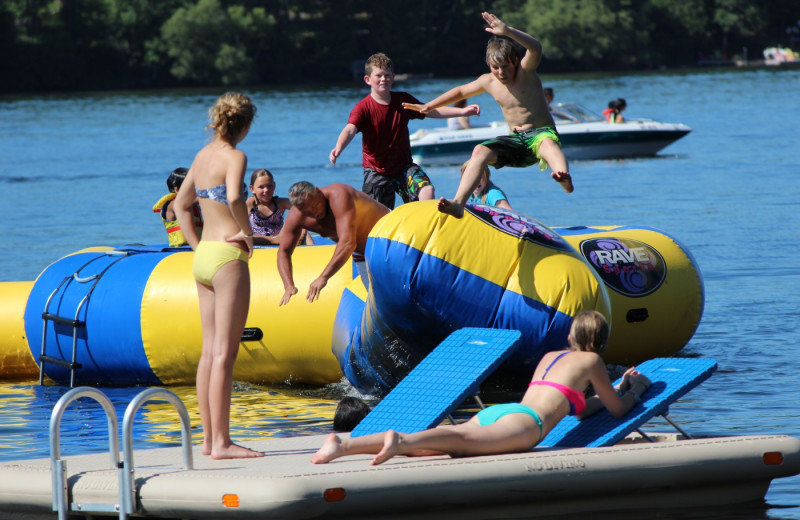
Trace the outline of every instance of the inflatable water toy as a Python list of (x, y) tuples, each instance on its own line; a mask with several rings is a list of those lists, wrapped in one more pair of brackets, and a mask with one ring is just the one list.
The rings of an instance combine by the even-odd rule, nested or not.
[(396, 209), (373, 228), (366, 252), (371, 280), (369, 295), (348, 285), (339, 307), (333, 337), (333, 350), (348, 380), (365, 393), (384, 394), (451, 332), (463, 327), (504, 328), (522, 331), (522, 344), (497, 374), (507, 388), (523, 388), (543, 353), (564, 346), (572, 317), (583, 310), (595, 309), (610, 318), (611, 334), (605, 360), (611, 363), (631, 363), (675, 353), (686, 344), (696, 330), (703, 308), (703, 283), (694, 259), (675, 239), (655, 229), (620, 226), (600, 228), (575, 227), (551, 229), (529, 217), (490, 206), (468, 204), (463, 220), (445, 217), (431, 206), (406, 205)]
[[(354, 269), (343, 269), (330, 280), (317, 303), (295, 297), (287, 306), (277, 306), (283, 291), (276, 267), (276, 247), (257, 248), (250, 265), (253, 289), (246, 331), (234, 371), (235, 379), (255, 383), (299, 382), (317, 385), (338, 382), (343, 374), (362, 391), (384, 393), (449, 333), (461, 327), (513, 328), (522, 331), (524, 345), (498, 373), (511, 385), (524, 379), (544, 352), (563, 346), (571, 317), (584, 309), (597, 309), (610, 318), (612, 329), (607, 361), (632, 363), (677, 352), (687, 343), (699, 323), (703, 305), (703, 283), (693, 257), (673, 237), (646, 227), (580, 227), (551, 229), (524, 215), (473, 204), (463, 219), (446, 218), (431, 201), (404, 205), (382, 219), (371, 232), (366, 253), (372, 283), (367, 291)], [(71, 254), (49, 265), (34, 282), (2, 283), (0, 326), (0, 356), (4, 378), (38, 376), (40, 356), (45, 355), (43, 375), (61, 385), (107, 385), (112, 386), (192, 384), (200, 351), (201, 337), (196, 289), (191, 274), (191, 249), (159, 246), (96, 247)], [(293, 257), (297, 287), (308, 287), (331, 257), (333, 244), (299, 247)]]
[[(130, 246), (109, 250), (84, 250), (60, 259), (43, 271), (34, 283), (24, 307), (25, 332), (31, 355), (38, 360), (44, 340), (44, 355), (81, 365), (74, 370), (63, 364), (45, 362), (44, 373), (59, 384), (80, 384), (118, 386), (174, 384), (192, 384), (202, 341), (196, 287), (191, 273), (192, 251), (187, 248)], [(277, 248), (258, 249), (251, 260), (252, 294), (247, 323), (234, 373), (236, 380), (258, 383), (302, 382), (312, 384), (324, 384), (341, 379), (339, 367), (330, 352), (330, 332), (339, 294), (346, 283), (353, 279), (353, 272), (344, 269), (332, 277), (317, 303), (309, 304), (302, 298), (295, 298), (290, 306), (277, 306), (283, 291), (276, 269)], [(294, 256), (295, 281), (303, 288), (319, 275), (322, 259), (329, 259), (335, 246), (328, 244), (298, 248)], [(43, 313), (51, 315), (51, 319), (43, 320)]]

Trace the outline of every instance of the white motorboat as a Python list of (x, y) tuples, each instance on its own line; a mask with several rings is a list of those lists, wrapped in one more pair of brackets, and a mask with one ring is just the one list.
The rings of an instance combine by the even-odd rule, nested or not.
[[(603, 117), (578, 104), (572, 103), (554, 104), (553, 113), (557, 128), (562, 140), (562, 148), (568, 160), (585, 160), (653, 156), (666, 147), (689, 133), (692, 128), (680, 123), (667, 123), (646, 119), (633, 119), (621, 124), (609, 124)], [(459, 164), (469, 158), (474, 146), (488, 139), (508, 133), (508, 127), (505, 121), (495, 121), (489, 124), (465, 129), (454, 130), (446, 128), (421, 129), (410, 136), (413, 160), (420, 165)]]

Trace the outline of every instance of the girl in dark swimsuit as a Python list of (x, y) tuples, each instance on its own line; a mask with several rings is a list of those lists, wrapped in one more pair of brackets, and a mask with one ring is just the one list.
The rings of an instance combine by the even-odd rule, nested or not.
[[(249, 187), (254, 196), (247, 198), (247, 206), (249, 219), (254, 235), (254, 245), (279, 245), (279, 234), (283, 226), (284, 212), (292, 207), (289, 199), (274, 196), (276, 185), (273, 174), (264, 168), (255, 170), (252, 174)], [(309, 243), (310, 237), (304, 237), (300, 243), (313, 244), (313, 240)]]

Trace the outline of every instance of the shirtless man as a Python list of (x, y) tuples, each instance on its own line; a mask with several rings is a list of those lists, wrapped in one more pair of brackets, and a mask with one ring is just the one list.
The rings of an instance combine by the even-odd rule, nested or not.
[(375, 223), (389, 212), (388, 208), (362, 192), (348, 185), (337, 183), (318, 188), (304, 180), (290, 187), (289, 196), (292, 206), (287, 216), (282, 230), (277, 258), (278, 269), (284, 285), (285, 291), (279, 305), (285, 305), (298, 290), (294, 284), (291, 257), (304, 229), (315, 232), (337, 242), (332, 258), (323, 270), (319, 277), (310, 284), (306, 301), (314, 302), (331, 277), (349, 261), (352, 254), (363, 280), (366, 274), (363, 256), (368, 236)]
[(493, 14), (485, 12), (481, 14), (488, 25), (487, 32), (512, 39), (525, 48), (524, 56), (520, 59), (512, 42), (503, 38), (490, 40), (487, 46), (486, 59), (490, 72), (469, 83), (454, 88), (424, 105), (404, 104), (405, 108), (425, 113), (465, 98), (473, 97), (484, 92), (489, 93), (500, 106), (511, 133), (479, 144), (474, 149), (455, 196), (452, 200), (440, 198), (438, 207), (441, 212), (462, 218), (465, 204), (479, 182), (483, 171), (490, 164), (498, 168), (503, 166), (526, 167), (538, 161), (540, 169), (544, 170), (549, 165), (552, 171), (551, 177), (569, 194), (574, 190), (566, 158), (560, 148), (560, 139), (543, 93), (542, 83), (536, 71), (542, 56), (542, 45), (535, 38), (519, 30), (509, 27)]

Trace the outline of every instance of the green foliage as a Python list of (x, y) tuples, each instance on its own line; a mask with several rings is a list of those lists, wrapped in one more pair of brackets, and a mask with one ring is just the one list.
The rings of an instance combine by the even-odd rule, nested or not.
[(272, 22), (262, 7), (249, 10), (238, 4), (225, 9), (218, 0), (199, 0), (195, 5), (178, 9), (163, 25), (161, 32), (163, 46), (170, 61), (170, 72), (175, 78), (205, 84), (246, 84), (259, 80), (250, 50), (257, 50), (256, 40), (271, 30)]
[(229, 25), (224, 12), (218, 0), (200, 0), (195, 6), (179, 8), (163, 25), (161, 33), (166, 52), (171, 61), (170, 72), (177, 79), (190, 79), (202, 82), (212, 82), (218, 78), (214, 64), (221, 45), (225, 40), (226, 33)]
[[(2, 0), (0, 8), (0, 91), (124, 88), (181, 85), (232, 85), (257, 83), (341, 81), (361, 77), (365, 58), (375, 52), (384, 51), (395, 60), (396, 72), (431, 73), (440, 76), (473, 76), (486, 70), (483, 57), (487, 35), (479, 12), (488, 8), (483, 0), (395, 0), (380, 3), (367, 0), (110, 0)], [(543, 43), (545, 71), (596, 70), (693, 65), (699, 54), (721, 56), (748, 46), (756, 54), (766, 46), (787, 45), (800, 50), (800, 3), (796, 0), (680, 0), (551, 0), (546, 3), (533, 0), (496, 0), (489, 8), (508, 24), (533, 34)]]
[(764, 7), (745, 0), (716, 0), (713, 20), (720, 27), (724, 33), (736, 33), (744, 35), (752, 35), (763, 29), (766, 24), (766, 15)]

